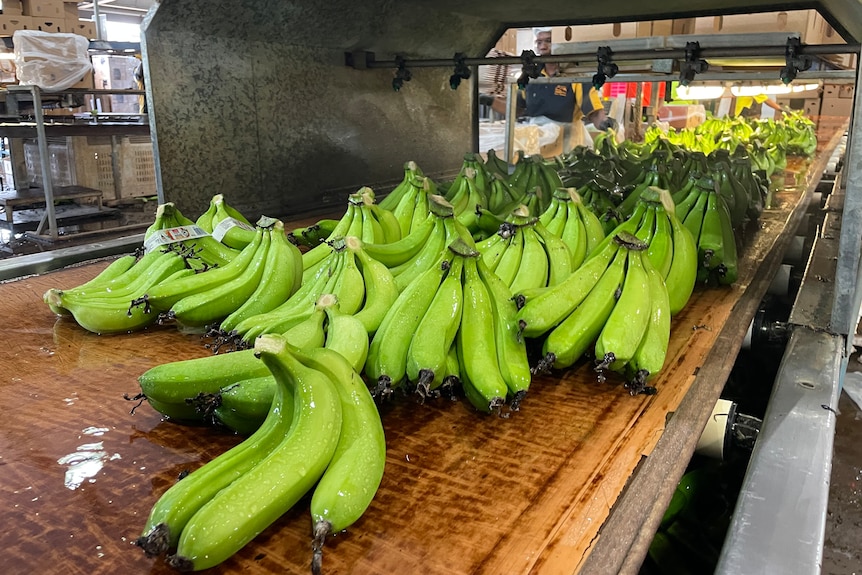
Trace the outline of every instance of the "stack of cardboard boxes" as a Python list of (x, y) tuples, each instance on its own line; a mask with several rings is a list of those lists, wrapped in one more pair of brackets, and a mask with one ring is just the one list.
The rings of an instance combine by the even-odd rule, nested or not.
[(17, 30), (33, 30), (80, 34), (92, 40), (96, 35), (95, 23), (79, 20), (77, 2), (69, 2), (62, 0), (2, 0), (2, 14), (0, 14), (0, 36), (11, 36)]

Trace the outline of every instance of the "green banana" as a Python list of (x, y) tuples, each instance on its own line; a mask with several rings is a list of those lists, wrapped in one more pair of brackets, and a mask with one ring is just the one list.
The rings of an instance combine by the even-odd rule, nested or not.
[(664, 279), (667, 274), (671, 265), (673, 257), (673, 235), (672, 228), (668, 214), (663, 207), (658, 207), (655, 212), (656, 216), (654, 232), (648, 246), (647, 253), (651, 263)]
[(398, 204), (403, 195), (410, 189), (410, 183), (414, 177), (421, 177), (424, 175), (416, 162), (411, 160), (404, 164), (404, 175), (402, 181), (388, 194), (379, 203), (380, 207), (389, 211), (393, 210)]
[(372, 257), (354, 238), (346, 238), (348, 249), (355, 252), (361, 272), (364, 285), (365, 298), (362, 307), (355, 313), (355, 318), (363, 324), (368, 335), (372, 337), (380, 325), (387, 311), (398, 297), (399, 291), (394, 277), (386, 266)]
[(329, 534), (341, 532), (355, 523), (369, 506), (381, 483), (386, 461), (386, 444), (384, 430), (376, 404), (358, 373), (342, 358), (326, 349), (318, 349), (303, 353), (295, 353), (300, 362), (327, 375), (335, 385), (341, 403), (342, 421), (337, 446), (326, 469), (313, 491), (310, 504), (310, 511), (312, 520), (313, 546), (312, 571), (319, 572), (324, 541)]
[(654, 393), (654, 388), (647, 387), (646, 383), (661, 370), (666, 358), (670, 334), (671, 324), (670, 306), (667, 288), (661, 275), (652, 265), (646, 257), (644, 262), (647, 273), (651, 305), (650, 309), (648, 326), (638, 347), (631, 359), (626, 365), (627, 382), (626, 386), (632, 395), (643, 393)]
[(221, 194), (217, 194), (213, 199), (216, 206), (215, 214), (212, 219), (213, 223), (212, 236), (217, 240), (232, 248), (242, 250), (250, 243), (255, 240), (255, 227), (240, 213), (227, 204)]
[(255, 351), (272, 372), (282, 393), (294, 393), (295, 407), (292, 424), (279, 445), (253, 467), (222, 488), (192, 516), (182, 531), (175, 554), (167, 559), (170, 565), (181, 570), (201, 570), (217, 565), (233, 555), (290, 508), (315, 485), (324, 473), (335, 452), (340, 434), (331, 431), (342, 426), (342, 410), (335, 385), (328, 376), (299, 362), (284, 337), (266, 334), (255, 342)]
[(325, 307), (326, 320), (324, 348), (337, 352), (345, 358), (356, 371), (362, 373), (370, 345), (368, 333), (363, 323), (353, 315), (346, 314), (340, 310), (338, 303)]
[(513, 411), (517, 411), (523, 401), (531, 383), (531, 372), (521, 325), (517, 316), (517, 308), (508, 289), (502, 281), (484, 265), (484, 261), (478, 260), (477, 265), (479, 276), (486, 288), (491, 299), (494, 312), (494, 324), (496, 355), (502, 378), (505, 382), (512, 397), (509, 408)]
[[(574, 204), (581, 201), (579, 195), (577, 198), (566, 202), (561, 207), (561, 211), (565, 210), (565, 221), (562, 229), (558, 235), (570, 250), (572, 259), (572, 269), (576, 270), (582, 265), (587, 256), (587, 238), (586, 227), (580, 216), (580, 212)], [(592, 212), (586, 210), (586, 217), (596, 219), (591, 224), (594, 230), (601, 228), (601, 224)], [(573, 190), (572, 194), (577, 194)]]
[(628, 248), (626, 273), (621, 293), (596, 343), (595, 350), (597, 369), (601, 374), (604, 369), (621, 372), (626, 364), (634, 355), (643, 337), (649, 322), (651, 304), (648, 276), (641, 257), (646, 246), (641, 245)]
[(542, 348), (543, 359), (534, 369), (534, 373), (545, 371), (548, 367), (565, 368), (574, 364), (596, 340), (610, 315), (616, 301), (616, 293), (625, 278), (625, 265), (627, 250), (623, 248), (615, 251), (613, 258), (599, 279), (579, 305), (548, 333)]
[(371, 342), (364, 372), (372, 382), (376, 382), (375, 395), (384, 397), (391, 393), (391, 388), (400, 384), (406, 375), (406, 359), (411, 339), (418, 325), (429, 306), (448, 267), (449, 257), (441, 259), (405, 287), (384, 317)]
[(520, 231), (523, 238), (523, 247), (518, 269), (509, 287), (513, 293), (523, 290), (548, 285), (549, 267), (548, 255), (542, 242), (535, 228), (535, 223), (521, 226)]
[[(574, 206), (577, 211), (586, 234), (586, 256), (592, 254), (600, 245), (606, 236), (604, 227), (599, 219), (594, 212), (581, 202), (574, 202), (570, 205)], [(574, 217), (570, 210), (569, 218)]]
[(551, 233), (538, 221), (534, 226), (535, 231), (538, 235), (544, 247), (548, 261), (548, 278), (546, 284), (548, 286), (553, 286), (565, 280), (573, 272), (572, 255), (570, 250), (564, 241), (558, 236)]
[(477, 410), (488, 413), (500, 409), (505, 402), (508, 392), (508, 385), (504, 380), (498, 364), (494, 325), (494, 317), (495, 313), (491, 297), (479, 274), (476, 258), (466, 258), (464, 262), (463, 301), (461, 323), (456, 338), (456, 343), (462, 382), (468, 399)]
[(428, 214), (421, 224), (412, 228), (408, 234), (400, 239), (391, 243), (382, 244), (374, 243), (363, 243), (363, 247), (369, 256), (391, 268), (404, 264), (418, 253), (426, 244), (434, 230), (438, 217)]
[(442, 384), (448, 352), (454, 341), (461, 319), (461, 311), (463, 298), (462, 283), (463, 257), (456, 254), (429, 305), (419, 322), (409, 344), (406, 359), (406, 372), (408, 380), (416, 385), (416, 391), (423, 399)]
[[(585, 300), (602, 277), (619, 249), (618, 242), (609, 242), (604, 248), (587, 261), (562, 282), (543, 291), (537, 296), (528, 298), (518, 311), (517, 319), (523, 325), (522, 332), (525, 337), (538, 338), (551, 330), (565, 320)], [(520, 294), (515, 293), (516, 302)]]
[[(273, 375), (269, 375), (237, 381), (221, 389), (216, 395), (218, 404), (212, 411), (212, 416), (215, 420), (237, 433), (247, 436), (252, 434), (262, 425), (269, 413), (275, 396), (276, 384)], [(286, 396), (281, 399), (283, 408), (292, 416), (293, 408), (293, 396)]]
[(705, 191), (700, 193), (699, 197), (683, 221), (683, 224), (688, 228), (692, 235), (698, 241), (709, 195), (716, 192), (707, 192)]
[(524, 230), (519, 226), (513, 227), (513, 235), (505, 245), (505, 250), (494, 268), (494, 272), (510, 289), (521, 267), (521, 260), (524, 250)]
[(698, 264), (698, 250), (696, 242), (690, 232), (673, 212), (669, 210), (667, 214), (671, 225), (673, 241), (673, 257), (665, 278), (665, 282), (668, 290), (671, 315), (675, 315), (681, 311), (691, 296), (696, 280)]
[(432, 265), (439, 260), (441, 256), (446, 251), (446, 230), (442, 218), (437, 218), (437, 222), (433, 233), (421, 250), (412, 258), (403, 264), (391, 269), (399, 291), (404, 290), (406, 286), (428, 269)]
[(300, 250), (287, 240), (282, 222), (277, 220), (271, 232), (271, 240), (262, 276), (255, 290), (239, 308), (229, 314), (220, 324), (221, 331), (227, 333), (233, 330), (239, 322), (246, 318), (273, 310), (286, 301), (299, 289), (302, 279), (302, 262)]

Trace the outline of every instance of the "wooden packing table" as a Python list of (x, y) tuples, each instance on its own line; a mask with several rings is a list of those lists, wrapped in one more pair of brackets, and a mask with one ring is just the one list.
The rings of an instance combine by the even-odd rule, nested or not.
[[(662, 492), (671, 493), (708, 415), (719, 394), (752, 317), (805, 210), (814, 181), (805, 190), (778, 193), (778, 206), (764, 215), (761, 228), (742, 251), (739, 282), (730, 288), (697, 288), (688, 306), (674, 319), (666, 367), (656, 379), (657, 395), (631, 397), (617, 379), (600, 385), (586, 361), (565, 372), (537, 377), (520, 411), (507, 418), (482, 416), (465, 401), (434, 400), (421, 405), (412, 398), (399, 396), (381, 408), (387, 439), (387, 466), (380, 490), (364, 516), (346, 532), (328, 540), (324, 553), (324, 573), (402, 573), (447, 574), (553, 573), (608, 572), (589, 568), (590, 561), (607, 559), (590, 554), (613, 527), (615, 540), (607, 552), (618, 565), (636, 541), (643, 516), (660, 504)], [(157, 498), (185, 471), (195, 469), (241, 440), (215, 428), (183, 426), (163, 419), (145, 403), (130, 414), (133, 404), (122, 397), (139, 392), (136, 377), (149, 368), (165, 362), (208, 355), (198, 336), (183, 335), (170, 324), (119, 337), (88, 334), (67, 317), (56, 318), (40, 300), (47, 288), (76, 286), (94, 275), (107, 264), (98, 262), (0, 285), (0, 307), (6, 326), (0, 445), (4, 564), (3, 573), (164, 574), (173, 572), (162, 560), (149, 560), (132, 544)], [(310, 521), (307, 497), (213, 573), (309, 573)], [(666, 420), (686, 404), (688, 415), (669, 418), (676, 442), (654, 459), (650, 454), (664, 442)], [(634, 510), (612, 509), (618, 499)], [(634, 534), (613, 524), (634, 524)], [(628, 501), (637, 493), (644, 510)], [(822, 172), (822, 157), (810, 173)]]

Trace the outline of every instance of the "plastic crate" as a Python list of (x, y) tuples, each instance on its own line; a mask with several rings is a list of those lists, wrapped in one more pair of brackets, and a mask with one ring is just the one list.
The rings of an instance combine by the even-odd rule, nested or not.
[(69, 137), (75, 164), (76, 184), (86, 187), (102, 190), (104, 199), (116, 197), (114, 177), (112, 162), (112, 151), (111, 138), (107, 136), (88, 136), (84, 137)]
[[(49, 137), (46, 142), (49, 156), (49, 168), (53, 185), (58, 186), (67, 186), (75, 184), (74, 161), (69, 148), (67, 137)], [(29, 182), (37, 187), (42, 185), (41, 157), (37, 140), (24, 141), (24, 158)]]
[(121, 148), (122, 167), (121, 176), (121, 184), (118, 197), (124, 198), (148, 196), (156, 194), (156, 180), (153, 147), (150, 136), (128, 136), (123, 138)]

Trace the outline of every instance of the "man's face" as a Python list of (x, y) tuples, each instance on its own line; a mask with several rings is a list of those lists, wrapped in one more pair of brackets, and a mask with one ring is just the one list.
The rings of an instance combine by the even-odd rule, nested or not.
[(539, 32), (536, 36), (535, 40), (536, 52), (539, 55), (551, 55), (551, 32)]

